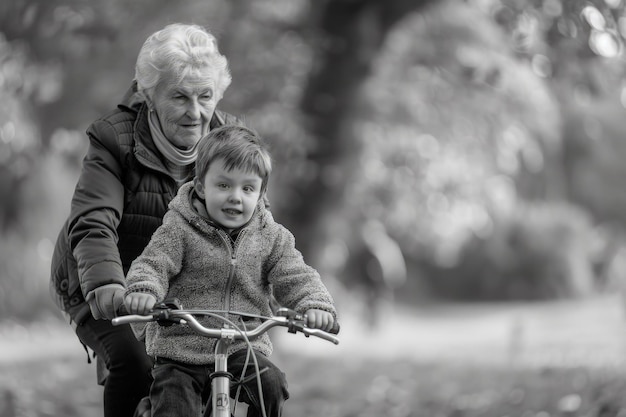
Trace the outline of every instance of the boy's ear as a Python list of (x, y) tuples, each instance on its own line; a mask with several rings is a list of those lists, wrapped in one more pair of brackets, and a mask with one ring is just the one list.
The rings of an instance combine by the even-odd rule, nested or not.
[(260, 193), (259, 198), (257, 202), (257, 205), (259, 202), (263, 202), (264, 205), (268, 210), (270, 206), (269, 204), (269, 200), (267, 196), (267, 191), (265, 190)]
[(194, 177), (194, 188), (196, 192), (200, 198), (205, 199), (205, 192), (204, 187), (201, 181), (196, 177), (195, 179)]

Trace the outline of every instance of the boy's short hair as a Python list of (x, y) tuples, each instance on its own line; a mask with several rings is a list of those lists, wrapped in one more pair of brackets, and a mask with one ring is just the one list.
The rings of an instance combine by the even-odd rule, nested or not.
[(196, 178), (202, 180), (212, 163), (218, 159), (224, 159), (225, 167), (228, 171), (236, 168), (258, 174), (262, 180), (262, 193), (266, 189), (272, 169), (272, 162), (269, 152), (258, 134), (249, 128), (237, 125), (226, 125), (212, 130), (200, 140), (195, 169)]

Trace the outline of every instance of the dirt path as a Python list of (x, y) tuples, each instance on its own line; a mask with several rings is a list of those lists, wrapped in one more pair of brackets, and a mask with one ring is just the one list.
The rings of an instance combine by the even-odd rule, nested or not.
[[(357, 357), (382, 359), (408, 357), (421, 361), (434, 361), (438, 360), (531, 366), (559, 365), (624, 366), (626, 355), (626, 323), (622, 301), (618, 295), (610, 295), (583, 301), (565, 301), (561, 302), (465, 305), (449, 304), (413, 309), (396, 309), (389, 324), (383, 328), (371, 329), (360, 323), (355, 313), (342, 315), (341, 342), (337, 347), (321, 340), (275, 331), (273, 337), (281, 352), (312, 355)], [(81, 363), (86, 361), (86, 355), (70, 327), (57, 321), (24, 326), (6, 323), (0, 327), (0, 364), (31, 360), (40, 357), (76, 357)]]

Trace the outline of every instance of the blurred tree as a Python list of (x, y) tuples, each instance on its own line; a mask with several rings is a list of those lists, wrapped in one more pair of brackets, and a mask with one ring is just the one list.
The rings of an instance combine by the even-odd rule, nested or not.
[[(0, 84), (4, 99), (0, 109), (0, 140), (2, 182), (0, 186), (0, 198), (4, 202), (0, 207), (0, 219), (5, 230), (9, 225), (17, 227), (25, 210), (23, 206), (24, 182), (33, 171), (50, 139), (49, 122), (58, 123), (55, 115), (67, 108), (59, 109), (58, 104), (65, 91), (63, 80), (68, 68), (66, 62), (68, 55), (84, 54), (87, 33), (94, 37), (111, 36), (111, 30), (107, 30), (104, 19), (96, 20), (90, 6), (78, 1), (31, 1), (4, 2), (0, 7), (0, 46), (1, 52), (0, 56), (2, 80)], [(55, 108), (51, 118), (45, 113)], [(84, 17), (90, 15), (93, 19), (89, 21)]]
[(551, 162), (562, 167), (566, 190), (566, 197), (590, 209), (598, 221), (611, 221), (626, 222), (623, 208), (626, 201), (626, 192), (615, 186), (626, 174), (619, 156), (624, 154), (622, 137), (626, 124), (624, 109), (626, 93), (625, 72), (623, 62), (626, 31), (626, 2), (619, 0), (568, 1), (556, 0), (538, 0), (523, 2), (512, 0), (498, 0), (489, 3), (489, 12), (500, 25), (505, 28), (518, 55), (526, 59), (537, 74), (550, 80), (550, 85), (561, 104), (564, 123), (562, 151)]
[(306, 83), (301, 104), (306, 128), (317, 139), (308, 153), (308, 168), (313, 171), (310, 175), (310, 182), (301, 186), (297, 198), (293, 200), (289, 210), (298, 219), (291, 224), (296, 235), (302, 237), (300, 247), (306, 255), (318, 260), (329, 238), (337, 229), (333, 217), (337, 216), (346, 194), (347, 180), (357, 168), (356, 163), (361, 151), (361, 144), (351, 124), (358, 109), (360, 89), (371, 74), (375, 60), (392, 28), (409, 13), (421, 10), (433, 1), (397, 0), (382, 2), (375, 0), (336, 0), (311, 3), (311, 25), (319, 34), (315, 50), (313, 69)]
[[(487, 2), (474, 2), (482, 5), (509, 34), (512, 45), (520, 56), (536, 59), (534, 64), (543, 70), (555, 74), (573, 70), (567, 63), (572, 61), (562, 58), (566, 56), (582, 60), (594, 59), (598, 56), (608, 58), (618, 57), (622, 52), (625, 34), (623, 28), (626, 5), (622, 0), (532, 0), (528, 1), (506, 0), (495, 0)], [(541, 60), (540, 53), (548, 58), (547, 62)]]
[[(457, 282), (465, 282), (478, 291), (466, 291), (467, 296), (482, 292), (492, 297), (517, 297), (547, 297), (585, 293), (593, 287), (592, 246), (585, 244), (593, 225), (578, 218), (577, 209), (564, 202), (579, 190), (588, 189), (570, 181), (571, 161), (567, 159), (570, 143), (562, 124), (570, 122), (558, 83), (571, 87), (581, 80), (565, 77), (569, 67), (597, 68), (588, 79), (610, 84), (612, 63), (595, 43), (588, 24), (589, 3), (561, 10), (567, 19), (574, 19), (582, 28), (570, 41), (579, 42), (576, 54), (561, 52), (567, 42), (547, 42), (549, 31), (542, 32), (550, 22), (549, 2), (534, 3), (512, 2), (522, 10), (508, 27), (500, 17), (504, 2), (465, 2), (461, 5), (454, 2), (438, 2), (436, 10), (408, 15), (388, 37), (390, 44), (383, 48), (372, 67), (376, 69), (356, 96), (355, 110), (344, 118), (342, 141), (355, 132), (363, 149), (351, 148), (361, 159), (352, 170), (341, 167), (323, 173), (346, 187), (340, 221), (325, 218), (328, 234), (349, 236), (359, 223), (371, 216), (381, 219), (400, 242), (412, 263), (438, 264), (439, 274), (431, 272), (431, 282), (451, 271)], [(502, 269), (502, 262), (482, 263), (485, 270), (494, 267), (488, 275), (469, 267), (465, 251), (474, 239), (489, 239), (495, 235), (507, 235), (514, 222), (531, 228), (538, 223), (537, 233), (512, 234), (521, 240), (518, 262), (511, 261)], [(552, 237), (565, 234), (573, 245), (560, 245), (544, 259), (535, 258), (536, 241), (553, 248)], [(484, 256), (497, 258), (502, 246), (497, 243), (480, 246)], [(608, 189), (597, 184), (588, 191), (598, 197)], [(613, 10), (608, 3), (597, 2), (599, 10)], [(609, 153), (617, 148), (598, 147), (597, 152)], [(486, 285), (480, 280), (490, 277), (498, 282)], [(352, 269), (358, 271), (358, 259), (351, 259)], [(573, 119), (584, 122), (579, 113), (571, 113)], [(555, 206), (544, 210), (542, 199)], [(557, 59), (556, 73), (549, 59)], [(537, 267), (523, 270), (522, 263)], [(495, 17), (501, 28), (489, 21)]]
[[(359, 114), (355, 118), (353, 127), (363, 146), (359, 159), (359, 174), (347, 178), (346, 200), (341, 217), (355, 230), (364, 219), (376, 218), (385, 224), (390, 235), (398, 241), (413, 268), (411, 275), (417, 276), (415, 265), (434, 266), (425, 282), (437, 280), (434, 270), (450, 268), (458, 264), (464, 245), (474, 236), (489, 236), (499, 225), (498, 219), (512, 211), (524, 198), (542, 199), (559, 193), (559, 185), (549, 182), (544, 148), (557, 147), (560, 139), (560, 117), (558, 104), (545, 81), (520, 61), (510, 49), (502, 30), (477, 8), (454, 2), (445, 2), (426, 11), (408, 16), (391, 31), (387, 42), (374, 63), (376, 70), (365, 84), (359, 97)], [(458, 280), (476, 281), (481, 277), (456, 274)], [(356, 259), (345, 273), (350, 275), (359, 268)]]

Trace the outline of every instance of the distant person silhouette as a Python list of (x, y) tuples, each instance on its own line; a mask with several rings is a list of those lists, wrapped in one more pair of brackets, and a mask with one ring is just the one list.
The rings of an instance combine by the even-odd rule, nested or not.
[(369, 219), (361, 225), (359, 235), (361, 244), (354, 254), (354, 260), (357, 266), (358, 276), (362, 279), (365, 290), (367, 321), (372, 328), (376, 328), (385, 314), (393, 308), (395, 301), (395, 291), (405, 283), (407, 278), (406, 262), (399, 244), (388, 234), (384, 224), (375, 219)]

